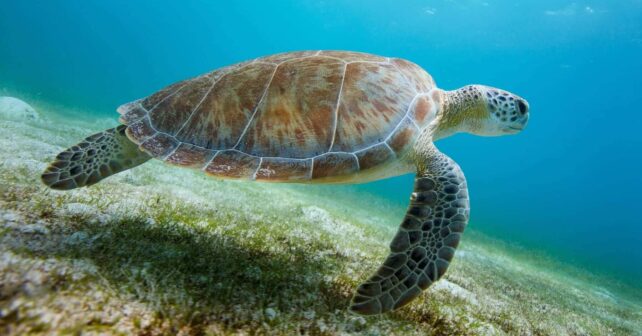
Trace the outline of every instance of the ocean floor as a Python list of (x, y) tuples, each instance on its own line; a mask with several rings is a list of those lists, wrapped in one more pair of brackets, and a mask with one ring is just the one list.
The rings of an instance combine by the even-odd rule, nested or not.
[(383, 316), (362, 317), (347, 312), (352, 292), (381, 264), (405, 209), (370, 195), (351, 192), (345, 187), (268, 184), (214, 180), (198, 172), (172, 167), (153, 161), (108, 179), (92, 187), (63, 192), (49, 190), (39, 183), (39, 175), (49, 161), (62, 149), (95, 132), (116, 125), (116, 112), (113, 119), (91, 120), (56, 106), (33, 102), (40, 116), (0, 117), (0, 335), (49, 334), (161, 334), (332, 335), (339, 334), (394, 335), (642, 335), (642, 292), (556, 261), (551, 258), (475, 232), (473, 227), (484, 224), (472, 222), (445, 277), (405, 308)]

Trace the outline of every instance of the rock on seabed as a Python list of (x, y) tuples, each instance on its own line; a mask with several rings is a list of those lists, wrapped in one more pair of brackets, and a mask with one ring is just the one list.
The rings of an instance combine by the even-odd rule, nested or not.
[(17, 98), (5, 96), (1, 96), (0, 99), (0, 118), (17, 121), (34, 121), (39, 119), (39, 115), (37, 111), (31, 106), (27, 103)]

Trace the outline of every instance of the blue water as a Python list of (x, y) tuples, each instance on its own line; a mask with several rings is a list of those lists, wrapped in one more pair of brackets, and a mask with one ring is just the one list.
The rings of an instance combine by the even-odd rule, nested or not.
[[(642, 101), (642, 0), (561, 1), (467, 0), (419, 1), (332, 0), (318, 1), (297, 0), (226, 2), (200, 1), (39, 1), (3, 1), (0, 7), (0, 86), (31, 93), (49, 101), (79, 108), (101, 117), (115, 117), (115, 106), (149, 94), (167, 84), (229, 64), (267, 54), (300, 49), (345, 49), (406, 58), (428, 69), (443, 89), (453, 89), (471, 83), (482, 83), (510, 90), (530, 100), (532, 118), (527, 130), (518, 135), (487, 139), (462, 134), (439, 142), (439, 147), (459, 162), (468, 177), (472, 200), (471, 228), (551, 254), (566, 262), (637, 284), (642, 276), (642, 225), (639, 193), (642, 189)], [(405, 176), (350, 189), (378, 193), (402, 205), (407, 202), (412, 176)]]

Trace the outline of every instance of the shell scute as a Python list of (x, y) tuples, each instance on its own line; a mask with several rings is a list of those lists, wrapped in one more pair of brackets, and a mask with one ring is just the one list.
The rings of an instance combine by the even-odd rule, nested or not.
[(384, 57), (365, 53), (358, 52), (344, 51), (336, 51), (331, 50), (327, 51), (321, 51), (318, 56), (324, 56), (333, 57), (341, 59), (346, 62), (385, 62), (388, 60)]
[(215, 153), (214, 151), (189, 144), (181, 143), (175, 151), (165, 159), (166, 162), (177, 165), (185, 167), (196, 168), (201, 168), (205, 166), (213, 156)]
[(390, 138), (386, 142), (390, 147), (397, 155), (397, 156), (401, 156), (410, 148), (412, 143), (412, 139), (417, 136), (419, 131), (409, 118), (405, 118), (395, 131), (391, 134)]
[(136, 106), (138, 107), (133, 107), (127, 112), (121, 116), (119, 121), (126, 124), (130, 124), (146, 116), (147, 115), (147, 111), (142, 108), (141, 106)]
[(149, 113), (142, 107), (140, 99), (132, 102), (120, 106), (117, 110), (121, 116), (119, 121), (124, 124), (130, 124), (146, 116)]
[(437, 106), (428, 94), (423, 94), (416, 97), (410, 109), (410, 113), (409, 117), (413, 118), (417, 124), (422, 125), (431, 120), (435, 118)]
[(156, 133), (155, 135), (149, 138), (139, 145), (142, 149), (151, 155), (157, 157), (164, 157), (172, 152), (179, 144), (174, 138), (163, 133)]
[(275, 182), (284, 181), (302, 181), (310, 179), (311, 163), (312, 159), (304, 160), (297, 160), (278, 158), (263, 158), (260, 165), (255, 175), (255, 179), (258, 180)]
[(184, 142), (207, 148), (218, 149), (232, 148), (237, 142), (247, 124), (255, 111), (264, 93), (276, 66), (263, 63), (255, 63), (246, 65), (236, 71), (228, 73), (218, 80), (205, 98), (179, 133), (176, 136)]
[(396, 66), (399, 70), (404, 76), (412, 88), (413, 88), (419, 93), (429, 92), (428, 91), (435, 87), (435, 83), (432, 77), (422, 68), (416, 64), (412, 62), (402, 59), (395, 58), (391, 60), (391, 63)]
[(126, 130), (128, 137), (136, 143), (139, 144), (146, 140), (148, 138), (156, 134), (156, 132), (151, 125), (148, 117), (145, 117), (131, 124), (129, 124)]
[(251, 179), (253, 176), (259, 165), (259, 158), (254, 157), (234, 150), (228, 150), (217, 153), (209, 164), (205, 167), (204, 171), (207, 173), (225, 178), (242, 178)]
[(155, 108), (162, 109), (164, 113), (151, 113), (150, 116), (151, 123), (158, 129), (162, 130), (166, 133), (174, 135), (183, 125), (193, 110), (199, 107), (201, 101), (208, 93), (212, 85), (212, 75), (207, 75), (193, 79), (189, 84), (184, 86), (162, 101)]
[(304, 57), (313, 56), (319, 52), (317, 51), (296, 51), (294, 52), (289, 52), (277, 54), (257, 59), (257, 61), (278, 64), (288, 61)]
[(338, 151), (353, 152), (367, 147), (382, 141), (382, 137), (390, 133), (403, 118), (411, 101), (414, 97), (414, 93), (395, 83), (401, 83), (406, 82), (400, 72), (395, 70), (392, 65), (383, 65), (368, 63), (352, 63), (347, 66), (341, 101), (339, 107), (335, 141), (332, 151)]
[(349, 175), (355, 173), (359, 170), (359, 164), (356, 158), (353, 154), (341, 153), (328, 153), (314, 158), (313, 164), (312, 177), (314, 179), (335, 176)]
[(360, 168), (362, 170), (366, 170), (381, 165), (394, 159), (395, 155), (389, 147), (384, 143), (380, 144), (372, 147), (355, 153), (358, 159)]
[(335, 108), (343, 75), (344, 65), (341, 61), (318, 57), (311, 57), (284, 63), (278, 67), (268, 88), (265, 99), (261, 102), (244, 138), (239, 142), (238, 150), (257, 156), (299, 158), (307, 158), (328, 151), (332, 137), (332, 124), (335, 114)]
[(147, 111), (151, 111), (155, 109), (157, 105), (170, 97), (185, 86), (189, 84), (190, 80), (185, 80), (170, 85), (153, 94), (148, 97), (143, 99), (141, 102), (142, 107)]

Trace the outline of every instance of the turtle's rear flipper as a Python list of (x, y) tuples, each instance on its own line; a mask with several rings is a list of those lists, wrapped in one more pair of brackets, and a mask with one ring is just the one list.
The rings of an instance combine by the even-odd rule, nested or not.
[(44, 184), (53, 189), (66, 190), (92, 185), (109, 176), (139, 165), (149, 160), (150, 156), (139, 150), (136, 144), (130, 141), (125, 134), (126, 126), (121, 126), (103, 131), (88, 137), (81, 142), (69, 148), (57, 155), (56, 160), (47, 167), (41, 177)]

